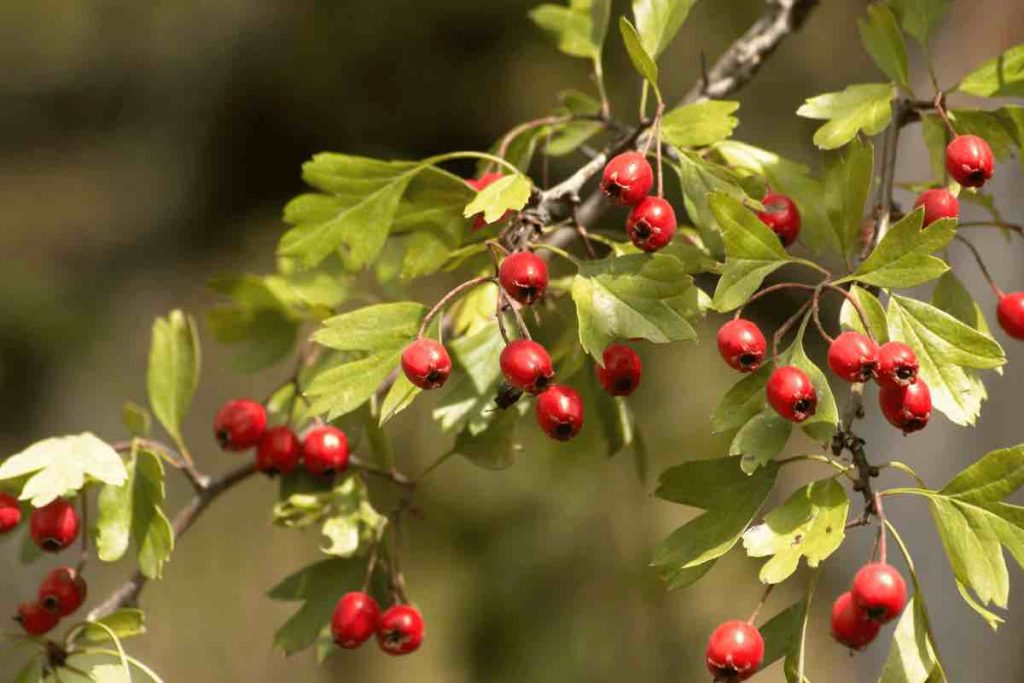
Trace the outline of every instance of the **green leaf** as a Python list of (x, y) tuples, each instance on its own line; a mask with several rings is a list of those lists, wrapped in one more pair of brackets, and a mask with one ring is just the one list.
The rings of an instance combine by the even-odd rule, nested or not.
[(89, 672), (89, 678), (96, 683), (132, 683), (132, 677), (123, 664), (97, 664), (92, 666)]
[(368, 306), (330, 318), (324, 322), (322, 327), (313, 334), (312, 339), (321, 345), (342, 351), (371, 351), (390, 350), (403, 347), (413, 339), (417, 332), (425, 309), (421, 304), (414, 302), (395, 302)]
[(50, 683), (44, 677), (42, 665), (42, 654), (33, 656), (17, 674), (11, 683)]
[(395, 380), (381, 404), (380, 411), (379, 425), (382, 426), (410, 405), (422, 390), (411, 383), (403, 373), (398, 373)]
[(845, 489), (833, 478), (812, 483), (797, 490), (785, 503), (768, 514), (763, 523), (753, 526), (743, 534), (743, 544), (750, 557), (770, 557), (759, 573), (760, 580), (767, 584), (776, 584), (784, 581), (796, 571), (801, 557), (805, 557), (809, 567), (816, 567), (840, 546), (844, 537), (849, 505), (849, 501)]
[(802, 601), (792, 605), (788, 608), (777, 614), (759, 628), (765, 643), (765, 653), (761, 668), (763, 670), (779, 659), (788, 656), (799, 647), (804, 616), (807, 609), (807, 601)]
[(376, 391), (400, 362), (401, 349), (393, 349), (388, 351), (376, 352), (357, 360), (349, 361), (328, 369), (316, 375), (305, 388), (305, 393), (311, 400), (310, 413), (314, 415), (326, 413), (328, 421), (347, 414), (363, 405)]
[(852, 84), (843, 91), (823, 94), (809, 99), (798, 109), (797, 114), (806, 118), (829, 121), (815, 132), (813, 139), (815, 145), (822, 149), (835, 149), (849, 143), (861, 131), (870, 136), (880, 133), (888, 124), (892, 115), (891, 101), (895, 95), (895, 87), (889, 83)]
[(997, 57), (986, 62), (980, 67), (963, 78), (957, 87), (961, 92), (982, 97), (1024, 97), (1024, 44), (1010, 48)]
[(78, 435), (49, 438), (35, 443), (24, 450), (6, 459), (0, 466), (0, 481), (16, 479), (31, 475), (25, 483), (20, 494), (20, 500), (30, 500), (34, 507), (42, 507), (61, 496), (81, 490), (87, 481), (95, 481), (117, 486), (123, 485), (128, 476), (122, 459), (114, 449), (94, 435), (87, 432)]
[(514, 464), (515, 454), (520, 447), (515, 439), (515, 428), (519, 415), (514, 408), (499, 411), (487, 428), (476, 434), (471, 433), (468, 429), (464, 429), (457, 437), (452, 452), (466, 458), (474, 464), (485, 469), (499, 470), (507, 468)]
[(713, 412), (711, 418), (712, 430), (717, 433), (739, 428), (764, 409), (766, 404), (765, 391), (765, 385), (773, 370), (771, 364), (765, 364), (755, 372), (746, 375), (729, 389)]
[(881, 2), (868, 6), (868, 18), (858, 22), (862, 41), (866, 49), (880, 69), (895, 82), (910, 89), (906, 49), (903, 36), (898, 25), (896, 17), (888, 5)]
[(792, 430), (792, 423), (778, 416), (774, 411), (767, 410), (754, 417), (743, 426), (734, 437), (729, 449), (729, 456), (741, 456), (741, 467), (748, 475), (773, 459), (785, 447)]
[(685, 21), (696, 0), (633, 0), (632, 5), (633, 13), (636, 20), (636, 27), (643, 49), (655, 59), (667, 48)]
[(869, 142), (855, 140), (847, 149), (827, 159), (823, 201), (832, 230), (831, 242), (843, 256), (848, 257), (855, 253), (860, 243), (864, 208), (871, 186), (874, 164), (874, 150)]
[(606, 0), (570, 0), (569, 6), (550, 4), (539, 5), (528, 14), (538, 27), (552, 35), (558, 42), (558, 50), (570, 56), (593, 59), (599, 59), (606, 31), (610, 3)]
[(268, 592), (268, 597), (273, 600), (291, 602), (301, 602), (303, 606), (275, 632), (274, 645), (290, 656), (313, 645), (321, 629), (329, 622), (335, 606), (342, 595), (360, 585), (364, 568), (364, 562), (345, 559), (327, 559), (308, 566), (287, 577)]
[(888, 230), (876, 247), (851, 276), (840, 281), (856, 280), (862, 283), (883, 288), (907, 288), (919, 285), (939, 277), (949, 269), (945, 261), (930, 255), (947, 247), (955, 235), (957, 223), (955, 219), (942, 219), (922, 229), (924, 210), (919, 208), (905, 216)]
[(1015, 146), (1019, 144), (1015, 136), (1016, 130), (1013, 122), (1001, 114), (1002, 110), (992, 111), (958, 109), (947, 112), (960, 135), (971, 134), (984, 138), (989, 144), (997, 161), (1005, 160), (1009, 157)]
[[(949, 141), (947, 128), (938, 115), (924, 113), (921, 117), (921, 133), (928, 152), (929, 161), (935, 183), (944, 183), (946, 171), (945, 166), (945, 150)], [(961, 200), (967, 196), (966, 192), (960, 195)]]
[(580, 341), (584, 349), (600, 362), (605, 347), (615, 339), (640, 338), (657, 343), (663, 343), (693, 339), (697, 335), (685, 317), (695, 314), (686, 298), (694, 294), (693, 278), (686, 274), (683, 264), (677, 258), (664, 254), (633, 254), (580, 264), (579, 272), (572, 281), (571, 292), (578, 316)]
[(962, 500), (975, 503), (996, 502), (1001, 501), (1024, 485), (1024, 444), (1013, 447), (995, 450), (987, 454), (959, 473), (937, 493), (948, 496), (954, 496)]
[(450, 342), (449, 347), (473, 384), (479, 394), (488, 393), (498, 381), (501, 375), (499, 358), (505, 344), (497, 325), (491, 325), (472, 334), (465, 335)]
[(724, 100), (705, 100), (700, 102), (681, 106), (666, 113), (662, 119), (661, 128), (662, 137), (669, 143), (678, 147), (701, 147), (714, 144), (729, 138), (738, 123), (738, 119), (732, 115), (739, 107), (739, 102)]
[(200, 346), (194, 321), (179, 310), (174, 310), (165, 318), (157, 318), (153, 326), (147, 377), (147, 388), (150, 407), (164, 428), (175, 440), (177, 444), (182, 445), (181, 429), (182, 423), (189, 410), (194, 393), (198, 384), (201, 362)]
[(521, 174), (505, 175), (482, 190), (464, 207), (463, 214), (467, 218), (482, 213), (486, 223), (492, 223), (501, 219), (507, 211), (519, 211), (525, 206), (530, 197), (532, 187), (528, 178)]
[(879, 683), (926, 683), (935, 670), (937, 665), (935, 653), (931, 641), (927, 623), (927, 617), (923, 615), (920, 601), (915, 597), (907, 605), (899, 622), (896, 627), (892, 643)]
[(802, 430), (810, 437), (820, 443), (830, 443), (838, 422), (838, 411), (834, 397), (827, 379), (821, 369), (808, 358), (802, 342), (810, 319), (805, 317), (798, 331), (795, 341), (780, 357), (779, 364), (796, 366), (806, 372), (814, 385), (818, 399), (816, 413), (800, 424)]
[(948, 271), (938, 280), (932, 294), (932, 305), (985, 335), (992, 336), (982, 309), (974, 300), (968, 291), (952, 271)]
[(625, 16), (620, 17), (619, 27), (627, 52), (634, 67), (639, 74), (649, 82), (655, 93), (659, 93), (658, 84), (658, 68), (652, 56), (644, 46), (641, 38), (637, 31)]
[(121, 413), (122, 423), (134, 437), (145, 437), (149, 435), (152, 424), (152, 417), (148, 410), (131, 401), (128, 401), (123, 404)]
[(136, 448), (128, 464), (128, 479), (121, 486), (107, 485), (101, 491), (98, 498), (99, 517), (97, 522), (95, 542), (99, 558), (109, 563), (122, 558), (133, 540), (136, 546), (140, 570), (149, 579), (161, 578), (163, 564), (169, 559), (174, 547), (174, 533), (162, 509), (165, 497), (163, 464), (157, 455), (143, 448)]
[(254, 372), (270, 366), (287, 356), (294, 348), (298, 325), (280, 310), (243, 308), (231, 306), (221, 306), (213, 309), (208, 314), (207, 323), (212, 336), (219, 342), (233, 346), (229, 362), (235, 370), (241, 372)]
[[(135, 608), (122, 608), (96, 621), (96, 623), (103, 624), (120, 639), (125, 639), (145, 634), (146, 630), (145, 619), (142, 610)], [(110, 636), (108, 631), (95, 625), (87, 625), (76, 635), (75, 642), (102, 643), (109, 642)]]
[[(884, 308), (876, 296), (870, 292), (853, 284), (848, 291), (859, 304), (867, 320), (871, 335), (880, 345), (888, 341), (888, 330), (886, 316)], [(869, 334), (865, 329), (860, 316), (852, 304), (844, 298), (840, 313), (840, 322), (844, 329), (856, 331), (862, 334)]]
[(950, 0), (890, 0), (890, 4), (900, 21), (901, 26), (923, 46), (927, 44), (948, 9)]
[(728, 194), (738, 201), (746, 199), (746, 193), (741, 185), (742, 179), (740, 175), (723, 165), (706, 160), (697, 155), (681, 151), (677, 168), (687, 213), (698, 229), (704, 245), (712, 256), (721, 257), (723, 250), (720, 229), (708, 202), (711, 193), (720, 192)]

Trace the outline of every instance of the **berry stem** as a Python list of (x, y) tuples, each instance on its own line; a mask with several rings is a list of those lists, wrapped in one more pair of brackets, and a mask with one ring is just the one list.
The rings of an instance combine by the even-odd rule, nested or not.
[(813, 285), (795, 282), (786, 282), (772, 285), (760, 290), (752, 296), (742, 305), (737, 309), (734, 315), (734, 319), (740, 318), (745, 307), (757, 300), (768, 294), (788, 289), (797, 289), (812, 292), (816, 289)]
[(368, 592), (378, 561), (380, 548), (387, 526), (386, 522), (380, 525), (374, 538), (366, 568), (364, 581), (361, 590), (364, 594)]
[(958, 135), (944, 107), (945, 94), (939, 89), (934, 100), (934, 108), (944, 123), (949, 134), (954, 138)]
[(958, 228), (969, 228), (992, 227), (1011, 231), (1024, 238), (1024, 226), (1006, 222), (993, 220), (991, 221), (976, 221), (962, 222), (958, 223)]
[(836, 340), (825, 331), (820, 319), (820, 307), (821, 293), (824, 285), (819, 285), (814, 291), (811, 303), (813, 321), (820, 334), (828, 344), (832, 344)]
[(866, 334), (872, 341), (876, 341), (869, 324), (866, 313), (858, 299), (851, 292), (831, 283), (826, 283), (822, 286), (831, 291), (834, 291), (842, 295), (852, 306), (857, 313)]
[(755, 625), (757, 618), (765, 605), (769, 596), (775, 587), (775, 584), (768, 584), (765, 589), (758, 603), (750, 616), (747, 620), (747, 623), (752, 626)]
[(997, 284), (987, 268), (978, 250), (971, 241), (959, 234), (955, 234), (955, 239), (968, 247), (977, 263), (984, 277), (997, 297), (1002, 298), (1004, 294)]
[(88, 486), (81, 491), (80, 498), (81, 555), (76, 570), (80, 574), (87, 563), (89, 555), (89, 526), (88, 503)]
[(494, 283), (496, 279), (492, 276), (479, 276), (466, 281), (456, 286), (446, 294), (428, 311), (423, 320), (417, 334), (417, 339), (423, 338), (429, 325), (432, 320), (445, 306), (462, 293), (481, 284), (488, 283)]
[(810, 301), (801, 305), (793, 315), (788, 319), (777, 329), (773, 335), (772, 344), (773, 361), (778, 365), (778, 346), (786, 334), (801, 317), (809, 313)]
[(879, 559), (882, 564), (887, 564), (887, 552), (886, 519), (880, 493), (875, 493), (873, 498), (874, 502), (874, 512), (879, 521)]
[(663, 199), (663, 169), (662, 146), (662, 120), (665, 108), (665, 104), (659, 97), (659, 101), (656, 113), (654, 125), (654, 133), (656, 155), (657, 171), (657, 196)]
[(505, 158), (506, 153), (510, 144), (513, 139), (522, 133), (534, 128), (551, 125), (558, 125), (563, 123), (567, 123), (573, 120), (573, 116), (546, 116), (525, 122), (511, 129), (503, 136), (497, 152), (498, 157)]
[(510, 299), (507, 294), (503, 289), (499, 288), (498, 299), (498, 312), (499, 318), (502, 314), (504, 309), (507, 308), (511, 310), (516, 321), (519, 332), (522, 337), (528, 340), (533, 339), (519, 309), (516, 306)]

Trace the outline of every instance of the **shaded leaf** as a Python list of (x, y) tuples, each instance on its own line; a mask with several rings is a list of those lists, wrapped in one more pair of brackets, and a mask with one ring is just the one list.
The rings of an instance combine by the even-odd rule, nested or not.
[(856, 140), (845, 149), (827, 160), (824, 184), (824, 202), (833, 233), (832, 239), (841, 254), (848, 257), (856, 252), (859, 246), (865, 204), (871, 187), (874, 165), (874, 151), (870, 143)]
[(961, 92), (982, 97), (1024, 97), (1024, 44), (1012, 47), (993, 59), (986, 62), (980, 67), (963, 78), (957, 87)]
[(750, 419), (736, 434), (729, 448), (729, 456), (741, 456), (741, 467), (745, 473), (751, 473), (771, 460), (785, 447), (792, 430), (792, 423), (778, 416), (774, 411), (767, 410)]
[(746, 375), (729, 389), (714, 410), (711, 417), (712, 430), (717, 433), (739, 428), (764, 409), (766, 404), (765, 391), (765, 385), (774, 368), (769, 364), (765, 364), (755, 372)]
[(519, 447), (515, 438), (515, 427), (519, 417), (517, 410), (510, 408), (498, 412), (487, 428), (475, 435), (464, 429), (457, 437), (452, 452), (466, 458), (476, 465), (486, 469), (506, 469), (514, 463), (515, 454)]
[(950, 0), (890, 0), (890, 4), (900, 21), (901, 26), (922, 45), (926, 45), (948, 9)]
[(868, 18), (858, 22), (862, 41), (878, 67), (891, 79), (899, 84), (909, 88), (909, 81), (906, 48), (896, 17), (888, 5), (881, 2), (868, 6)]
[(646, 49), (641, 38), (636, 29), (625, 16), (620, 17), (619, 26), (623, 41), (632, 64), (639, 74), (648, 81), (657, 94), (658, 91), (658, 68), (652, 56)]
[(301, 607), (274, 634), (274, 644), (288, 656), (313, 646), (321, 629), (328, 624), (337, 601), (347, 592), (360, 586), (364, 562), (346, 559), (327, 559), (310, 565), (288, 576), (267, 593), (271, 600), (302, 603)]

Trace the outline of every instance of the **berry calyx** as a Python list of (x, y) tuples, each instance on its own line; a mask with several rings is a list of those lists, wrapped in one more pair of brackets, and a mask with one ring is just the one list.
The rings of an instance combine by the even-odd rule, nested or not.
[(983, 139), (974, 135), (958, 135), (947, 145), (945, 162), (948, 173), (961, 185), (967, 187), (981, 187), (993, 175), (994, 167), (994, 155), (988, 143)]
[(791, 245), (797, 240), (801, 226), (801, 218), (798, 207), (788, 196), (768, 192), (761, 201), (766, 210), (757, 213), (758, 218), (778, 236), (783, 246), (787, 247)]
[(924, 207), (923, 227), (927, 227), (938, 220), (948, 218), (959, 219), (959, 200), (948, 189), (943, 188), (925, 190), (918, 197), (914, 204), (914, 208)]
[(298, 439), (292, 430), (286, 426), (279, 426), (267, 430), (261, 439), (257, 449), (256, 466), (258, 470), (270, 476), (279, 474), (286, 475), (291, 473), (298, 464), (302, 453), (302, 448)]
[(27, 602), (20, 605), (14, 618), (29, 635), (42, 635), (50, 631), (59, 623), (60, 615), (46, 609), (37, 602)]
[(30, 534), (36, 545), (45, 552), (58, 553), (74, 541), (78, 535), (79, 529), (79, 517), (74, 507), (65, 500), (58, 498), (45, 506), (34, 510), (30, 517)]
[(831, 630), (833, 638), (841, 644), (855, 650), (863, 649), (877, 637), (881, 626), (878, 622), (871, 620), (868, 616), (856, 603), (851, 592), (846, 592), (839, 596), (834, 603), (831, 616)]
[(539, 425), (544, 432), (552, 438), (561, 441), (568, 441), (577, 435), (582, 426), (584, 414), (583, 402), (578, 392), (570, 387), (562, 385), (553, 385), (539, 395), (535, 408), (536, 417)]
[(776, 369), (769, 378), (766, 387), (766, 391), (768, 402), (777, 413), (785, 419), (794, 422), (801, 422), (815, 414), (817, 403), (817, 394), (814, 386), (806, 372), (794, 366), (784, 366)]
[(915, 382), (919, 368), (918, 360), (913, 350), (902, 342), (893, 341), (880, 345), (878, 352), (878, 369), (876, 375), (877, 380), (880, 385), (890, 384), (900, 386), (906, 386)]
[[(466, 183), (475, 190), (479, 192), (486, 188), (503, 177), (503, 174), (499, 172), (488, 172), (476, 179), (467, 179)], [(483, 213), (475, 214), (472, 230), (476, 231), (484, 228), (489, 225), (484, 218)], [(515, 212), (510, 211), (505, 212), (495, 223), (501, 222), (507, 219)]]
[(401, 364), (404, 373), (411, 383), (420, 388), (429, 390), (439, 388), (444, 384), (451, 372), (451, 360), (447, 351), (443, 345), (435, 340), (427, 338), (419, 338), (408, 345), (403, 351), (401, 358)]
[(671, 241), (676, 229), (676, 219), (674, 211), (670, 203), (662, 198), (658, 197), (646, 197), (637, 204), (627, 218), (626, 227), (627, 234), (634, 245), (645, 252), (654, 252), (664, 247)]
[(706, 651), (706, 666), (716, 681), (740, 681), (748, 679), (758, 671), (764, 659), (765, 644), (760, 632), (752, 625), (742, 621), (736, 620), (726, 622), (717, 627), (710, 636)]
[(861, 568), (854, 577), (851, 594), (858, 607), (872, 620), (884, 624), (896, 618), (902, 611), (906, 603), (907, 591), (904, 579), (896, 569), (886, 563), (870, 563)]
[(767, 346), (765, 338), (758, 326), (746, 319), (736, 318), (722, 325), (717, 334), (717, 341), (718, 349), (722, 357), (729, 366), (744, 373), (755, 371), (760, 367), (764, 358)]
[(627, 396), (633, 393), (639, 386), (642, 375), (642, 363), (637, 353), (631, 348), (622, 344), (611, 344), (604, 350), (602, 357), (604, 366), (596, 365), (596, 373), (599, 381), (607, 393), (613, 396)]
[(62, 617), (68, 616), (77, 610), (85, 601), (87, 594), (87, 585), (84, 579), (73, 567), (60, 567), (47, 574), (40, 586), (38, 592), (38, 604)]
[(653, 171), (644, 154), (634, 151), (619, 154), (606, 164), (600, 186), (602, 192), (617, 203), (624, 206), (635, 205), (648, 195), (653, 185), (654, 178)]
[(358, 647), (376, 633), (380, 614), (379, 606), (373, 597), (364, 592), (348, 592), (337, 602), (331, 621), (331, 630), (334, 642), (339, 646), (346, 649), (353, 649)]
[(1024, 339), (1024, 292), (1015, 292), (1001, 295), (997, 308), (997, 317), (1001, 327), (1010, 336), (1016, 339)]
[(413, 652), (419, 648), (424, 636), (424, 625), (422, 617), (419, 611), (410, 605), (400, 604), (392, 607), (385, 611), (380, 617), (377, 624), (377, 637), (379, 645), (384, 652), (393, 655), (404, 655)]
[(905, 435), (925, 428), (930, 418), (932, 410), (932, 401), (929, 388), (923, 380), (919, 378), (912, 384), (905, 386), (886, 384), (881, 386), (879, 394), (879, 401), (881, 410), (886, 419), (894, 426), (902, 430)]
[(349, 444), (346, 434), (341, 430), (331, 426), (322, 426), (311, 429), (305, 436), (302, 447), (304, 465), (307, 471), (316, 476), (330, 477), (345, 470), (348, 464), (349, 454)]
[(531, 340), (519, 339), (511, 342), (502, 350), (499, 361), (502, 373), (509, 386), (532, 394), (536, 394), (546, 389), (550, 384), (554, 376), (554, 372), (550, 355), (542, 345)]
[(242, 451), (257, 445), (266, 427), (267, 421), (266, 411), (263, 405), (248, 399), (239, 399), (227, 402), (218, 412), (214, 421), (214, 434), (221, 448), (230, 451)]
[(9, 494), (0, 493), (0, 534), (4, 534), (17, 527), (21, 520), (21, 510), (17, 499)]
[(542, 297), (547, 289), (549, 277), (547, 263), (533, 252), (515, 252), (504, 258), (500, 264), (498, 276), (501, 286), (508, 296), (524, 305), (530, 305)]
[(878, 345), (863, 334), (851, 331), (842, 333), (831, 343), (827, 355), (827, 359), (829, 366), (836, 375), (849, 382), (866, 382), (874, 376), (878, 366)]

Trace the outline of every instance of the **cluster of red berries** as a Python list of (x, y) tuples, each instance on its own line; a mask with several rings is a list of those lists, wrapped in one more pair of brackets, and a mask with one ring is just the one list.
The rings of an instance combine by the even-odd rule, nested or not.
[(366, 592), (359, 591), (346, 593), (337, 603), (331, 622), (331, 632), (336, 645), (346, 649), (356, 649), (372, 636), (376, 635), (379, 646), (385, 653), (396, 656), (412, 653), (420, 647), (424, 636), (424, 624), (420, 611), (408, 604), (396, 604), (382, 613), (376, 600)]
[(37, 600), (23, 603), (19, 606), (15, 619), (29, 635), (42, 635), (54, 628), (61, 619), (74, 613), (85, 601), (87, 594), (87, 585), (82, 576), (72, 567), (59, 567), (47, 574), (37, 591)]
[(646, 252), (655, 252), (667, 245), (674, 236), (677, 224), (675, 214), (671, 204), (662, 197), (648, 195), (654, 183), (653, 170), (642, 152), (631, 151), (617, 155), (606, 164), (600, 186), (603, 193), (620, 205), (632, 207), (626, 222), (626, 231), (629, 238), (636, 247)]
[(296, 434), (287, 426), (267, 427), (267, 414), (263, 405), (248, 399), (238, 399), (227, 402), (217, 414), (214, 421), (214, 430), (217, 441), (224, 450), (241, 451), (256, 447), (256, 466), (258, 470), (272, 476), (278, 474), (286, 475), (294, 471), (300, 463), (314, 476), (329, 478), (344, 471), (348, 466), (349, 448), (347, 436), (342, 430), (326, 425), (317, 426), (309, 430), (301, 442)]
[(836, 641), (854, 650), (863, 649), (876, 638), (882, 625), (898, 617), (906, 605), (907, 592), (904, 579), (895, 568), (883, 562), (867, 564), (857, 572), (850, 591), (839, 596), (833, 604), (831, 619), (831, 632)]

